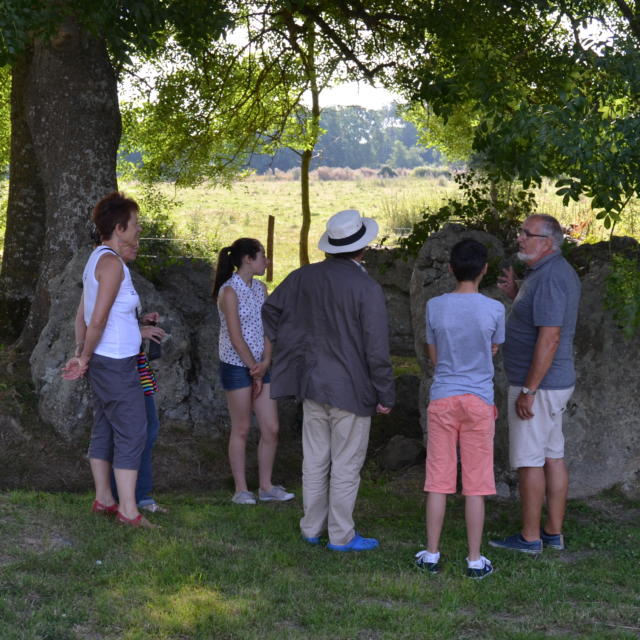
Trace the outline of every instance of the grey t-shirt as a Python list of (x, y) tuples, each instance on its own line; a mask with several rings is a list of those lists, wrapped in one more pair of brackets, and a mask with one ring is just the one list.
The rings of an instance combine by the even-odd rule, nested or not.
[(528, 270), (520, 286), (507, 320), (506, 339), (503, 351), (504, 367), (510, 385), (520, 386), (524, 384), (533, 359), (534, 350), (538, 335), (538, 326), (561, 327), (560, 342), (552, 364), (539, 387), (543, 389), (565, 389), (574, 386), (576, 378), (573, 356), (573, 345), (581, 288), (580, 281), (575, 271), (558, 251), (541, 260)]
[(503, 343), (505, 338), (505, 315), (504, 306), (499, 302), (478, 293), (449, 293), (430, 299), (426, 306), (426, 333), (427, 343), (437, 346), (437, 362), (430, 394), (432, 400), (458, 395), (473, 394), (480, 397), (490, 404), (494, 402), (493, 378), (494, 369), (490, 345)]

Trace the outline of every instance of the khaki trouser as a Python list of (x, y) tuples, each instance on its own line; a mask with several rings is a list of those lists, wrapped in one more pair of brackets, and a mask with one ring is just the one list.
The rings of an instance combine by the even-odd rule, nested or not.
[(355, 535), (353, 512), (360, 482), (360, 471), (366, 455), (371, 418), (358, 416), (332, 406), (305, 399), (303, 405), (303, 493), (304, 515), (300, 522), (303, 537), (319, 537), (327, 528), (330, 544), (346, 545)]

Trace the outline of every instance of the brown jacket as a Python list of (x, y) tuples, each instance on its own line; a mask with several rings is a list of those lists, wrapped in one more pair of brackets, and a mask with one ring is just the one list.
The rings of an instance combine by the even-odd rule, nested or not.
[(271, 386), (271, 397), (294, 396), (300, 399), (309, 399), (363, 416), (374, 415), (377, 403), (390, 408), (395, 402), (394, 382), (389, 354), (387, 313), (382, 288), (353, 260), (330, 257), (321, 262), (305, 266), (292, 272), (275, 290), (265, 303), (262, 312), (265, 334), (274, 344)]

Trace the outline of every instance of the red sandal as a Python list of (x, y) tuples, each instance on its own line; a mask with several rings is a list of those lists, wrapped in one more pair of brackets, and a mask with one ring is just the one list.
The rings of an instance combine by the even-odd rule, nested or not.
[(158, 525), (153, 524), (140, 514), (135, 518), (131, 519), (126, 517), (118, 510), (116, 516), (116, 521), (121, 524), (137, 528), (159, 528)]
[(97, 500), (94, 500), (91, 509), (92, 513), (95, 513), (105, 515), (116, 515), (118, 511), (118, 505), (117, 503), (107, 506), (101, 503)]

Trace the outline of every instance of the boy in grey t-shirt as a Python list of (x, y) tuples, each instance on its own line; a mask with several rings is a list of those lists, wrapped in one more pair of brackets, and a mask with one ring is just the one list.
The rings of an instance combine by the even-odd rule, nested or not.
[(464, 239), (451, 249), (450, 268), (457, 280), (454, 292), (429, 299), (426, 309), (427, 350), (435, 368), (427, 415), (427, 453), (425, 489), (428, 493), (426, 513), (427, 549), (416, 553), (416, 563), (433, 574), (440, 571), (439, 541), (446, 507), (446, 496), (456, 492), (457, 463), (457, 447), (460, 451), (463, 491), (466, 498), (465, 512), (469, 552), (467, 559), (467, 577), (482, 578), (494, 571), (491, 562), (479, 553), (484, 523), (484, 496), (496, 493), (493, 466), (493, 441), (496, 415), (493, 394), (493, 356), (504, 339), (505, 327), (503, 304), (478, 293), (479, 284), (487, 270), (487, 248), (473, 239)]

